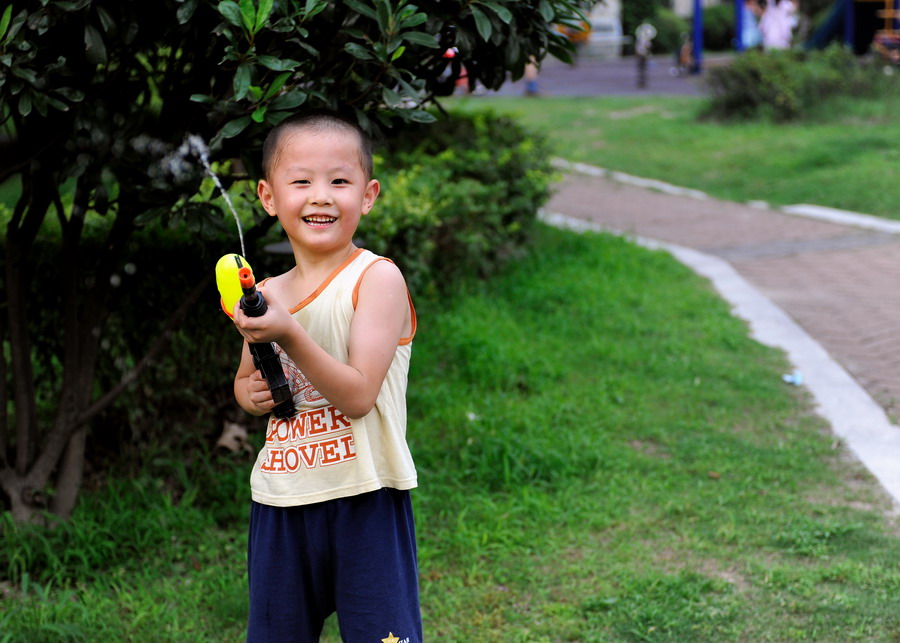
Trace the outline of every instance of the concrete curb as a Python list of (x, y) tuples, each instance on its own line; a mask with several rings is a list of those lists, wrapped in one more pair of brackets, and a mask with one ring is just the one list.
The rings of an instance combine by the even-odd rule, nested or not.
[[(804, 375), (804, 383), (813, 396), (819, 414), (831, 424), (833, 432), (844, 441), (850, 450), (876, 478), (896, 503), (900, 503), (900, 428), (890, 422), (880, 405), (810, 336), (780, 308), (763, 295), (724, 260), (692, 249), (661, 241), (626, 235), (643, 247), (664, 250), (698, 274), (708, 279), (723, 298), (730, 303), (734, 314), (749, 323), (752, 337), (763, 344), (784, 350), (794, 367)], [(605, 232), (625, 236), (619, 231), (559, 213), (541, 212), (540, 219), (552, 225), (572, 230)]]
[[(900, 234), (900, 221), (884, 219), (876, 216), (822, 206), (807, 204), (797, 204), (777, 207), (773, 208), (763, 201), (751, 201), (745, 205), (760, 209), (772, 209), (789, 215), (806, 217), (821, 221), (892, 234)], [(702, 191), (678, 186), (658, 180), (645, 178), (582, 163), (574, 162), (555, 157), (552, 161), (553, 167), (562, 171), (575, 172), (588, 176), (609, 178), (624, 184), (657, 191), (666, 194), (705, 200), (712, 198)]]

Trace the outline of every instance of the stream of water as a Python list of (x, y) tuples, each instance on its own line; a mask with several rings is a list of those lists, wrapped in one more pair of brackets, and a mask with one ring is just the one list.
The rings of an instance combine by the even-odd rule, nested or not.
[(246, 257), (242, 227), (238, 214), (228, 193), (225, 189), (216, 173), (212, 169), (209, 159), (209, 149), (204, 140), (199, 135), (189, 135), (187, 141), (188, 151), (192, 152), (198, 156), (207, 173), (212, 179), (219, 190), (234, 218), (236, 224), (240, 242), (241, 256)]

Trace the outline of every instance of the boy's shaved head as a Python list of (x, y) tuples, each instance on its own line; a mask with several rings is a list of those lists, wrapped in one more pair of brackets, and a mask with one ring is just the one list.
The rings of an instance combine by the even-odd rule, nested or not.
[(356, 124), (334, 113), (328, 112), (307, 112), (293, 115), (284, 120), (272, 129), (265, 140), (262, 153), (262, 168), (264, 177), (268, 179), (277, 161), (282, 141), (285, 134), (297, 131), (307, 131), (315, 134), (324, 133), (336, 133), (351, 134), (359, 140), (359, 156), (360, 164), (367, 180), (371, 178), (373, 170), (373, 153), (371, 140)]

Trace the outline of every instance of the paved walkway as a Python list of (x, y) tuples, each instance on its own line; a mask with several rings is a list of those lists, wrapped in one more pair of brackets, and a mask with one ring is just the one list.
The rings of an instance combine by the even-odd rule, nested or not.
[(900, 501), (900, 429), (888, 419), (900, 417), (900, 223), (811, 207), (776, 209), (717, 200), (698, 193), (660, 184), (641, 187), (638, 179), (583, 167), (571, 167), (546, 210), (622, 233), (661, 243), (677, 257), (711, 280), (720, 293), (734, 305), (737, 314), (749, 320), (758, 340), (783, 348), (803, 376), (822, 413), (861, 461), (871, 470), (896, 501)]
[[(544, 60), (539, 78), (539, 92), (549, 96), (578, 96), (615, 95), (619, 96), (678, 95), (699, 95), (703, 93), (702, 76), (686, 75), (674, 76), (671, 71), (674, 62), (673, 56), (653, 56), (647, 66), (645, 87), (637, 86), (637, 66), (634, 57), (603, 59), (582, 56), (575, 65), (569, 65), (551, 57)], [(514, 82), (507, 82), (493, 94), (504, 96), (519, 96), (524, 94), (526, 86), (525, 79)], [(718, 55), (708, 60), (706, 67), (720, 65), (729, 55)]]

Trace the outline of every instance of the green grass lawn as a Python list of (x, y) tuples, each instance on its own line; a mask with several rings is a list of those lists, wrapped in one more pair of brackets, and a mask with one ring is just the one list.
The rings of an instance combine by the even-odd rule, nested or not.
[(560, 157), (701, 190), (719, 198), (738, 201), (761, 200), (776, 205), (807, 203), (900, 219), (900, 96), (869, 100), (835, 100), (825, 105), (806, 122), (794, 124), (764, 122), (720, 123), (698, 120), (705, 99), (697, 97), (550, 97), (536, 99), (515, 97), (480, 97), (451, 100), (448, 104), (467, 109), (492, 109), (513, 113), (534, 128), (549, 134)]
[[(664, 253), (646, 250), (609, 235), (567, 233), (540, 225), (532, 252), (491, 281), (473, 284), (447, 304), (422, 304), (411, 372), (409, 436), (420, 474), (420, 488), (414, 492), (419, 537), (424, 624), (428, 641), (893, 641), (900, 633), (900, 540), (889, 500), (812, 412), (804, 389), (786, 386), (779, 376), (789, 368), (782, 354), (748, 339), (747, 330), (705, 282)], [(140, 530), (120, 521), (124, 536), (91, 578), (2, 587), (0, 641), (241, 641), (247, 611), (244, 562), (247, 463), (218, 461), (218, 523), (200, 505), (204, 489), (190, 490), (176, 501), (160, 485), (121, 486), (79, 506), (80, 529), (104, 522), (103, 502), (127, 506), (166, 527), (162, 540), (135, 545)], [(36, 537), (6, 531), (5, 555), (44, 547)], [(98, 547), (115, 535), (102, 531), (86, 541)], [(324, 640), (337, 641), (333, 622)]]

